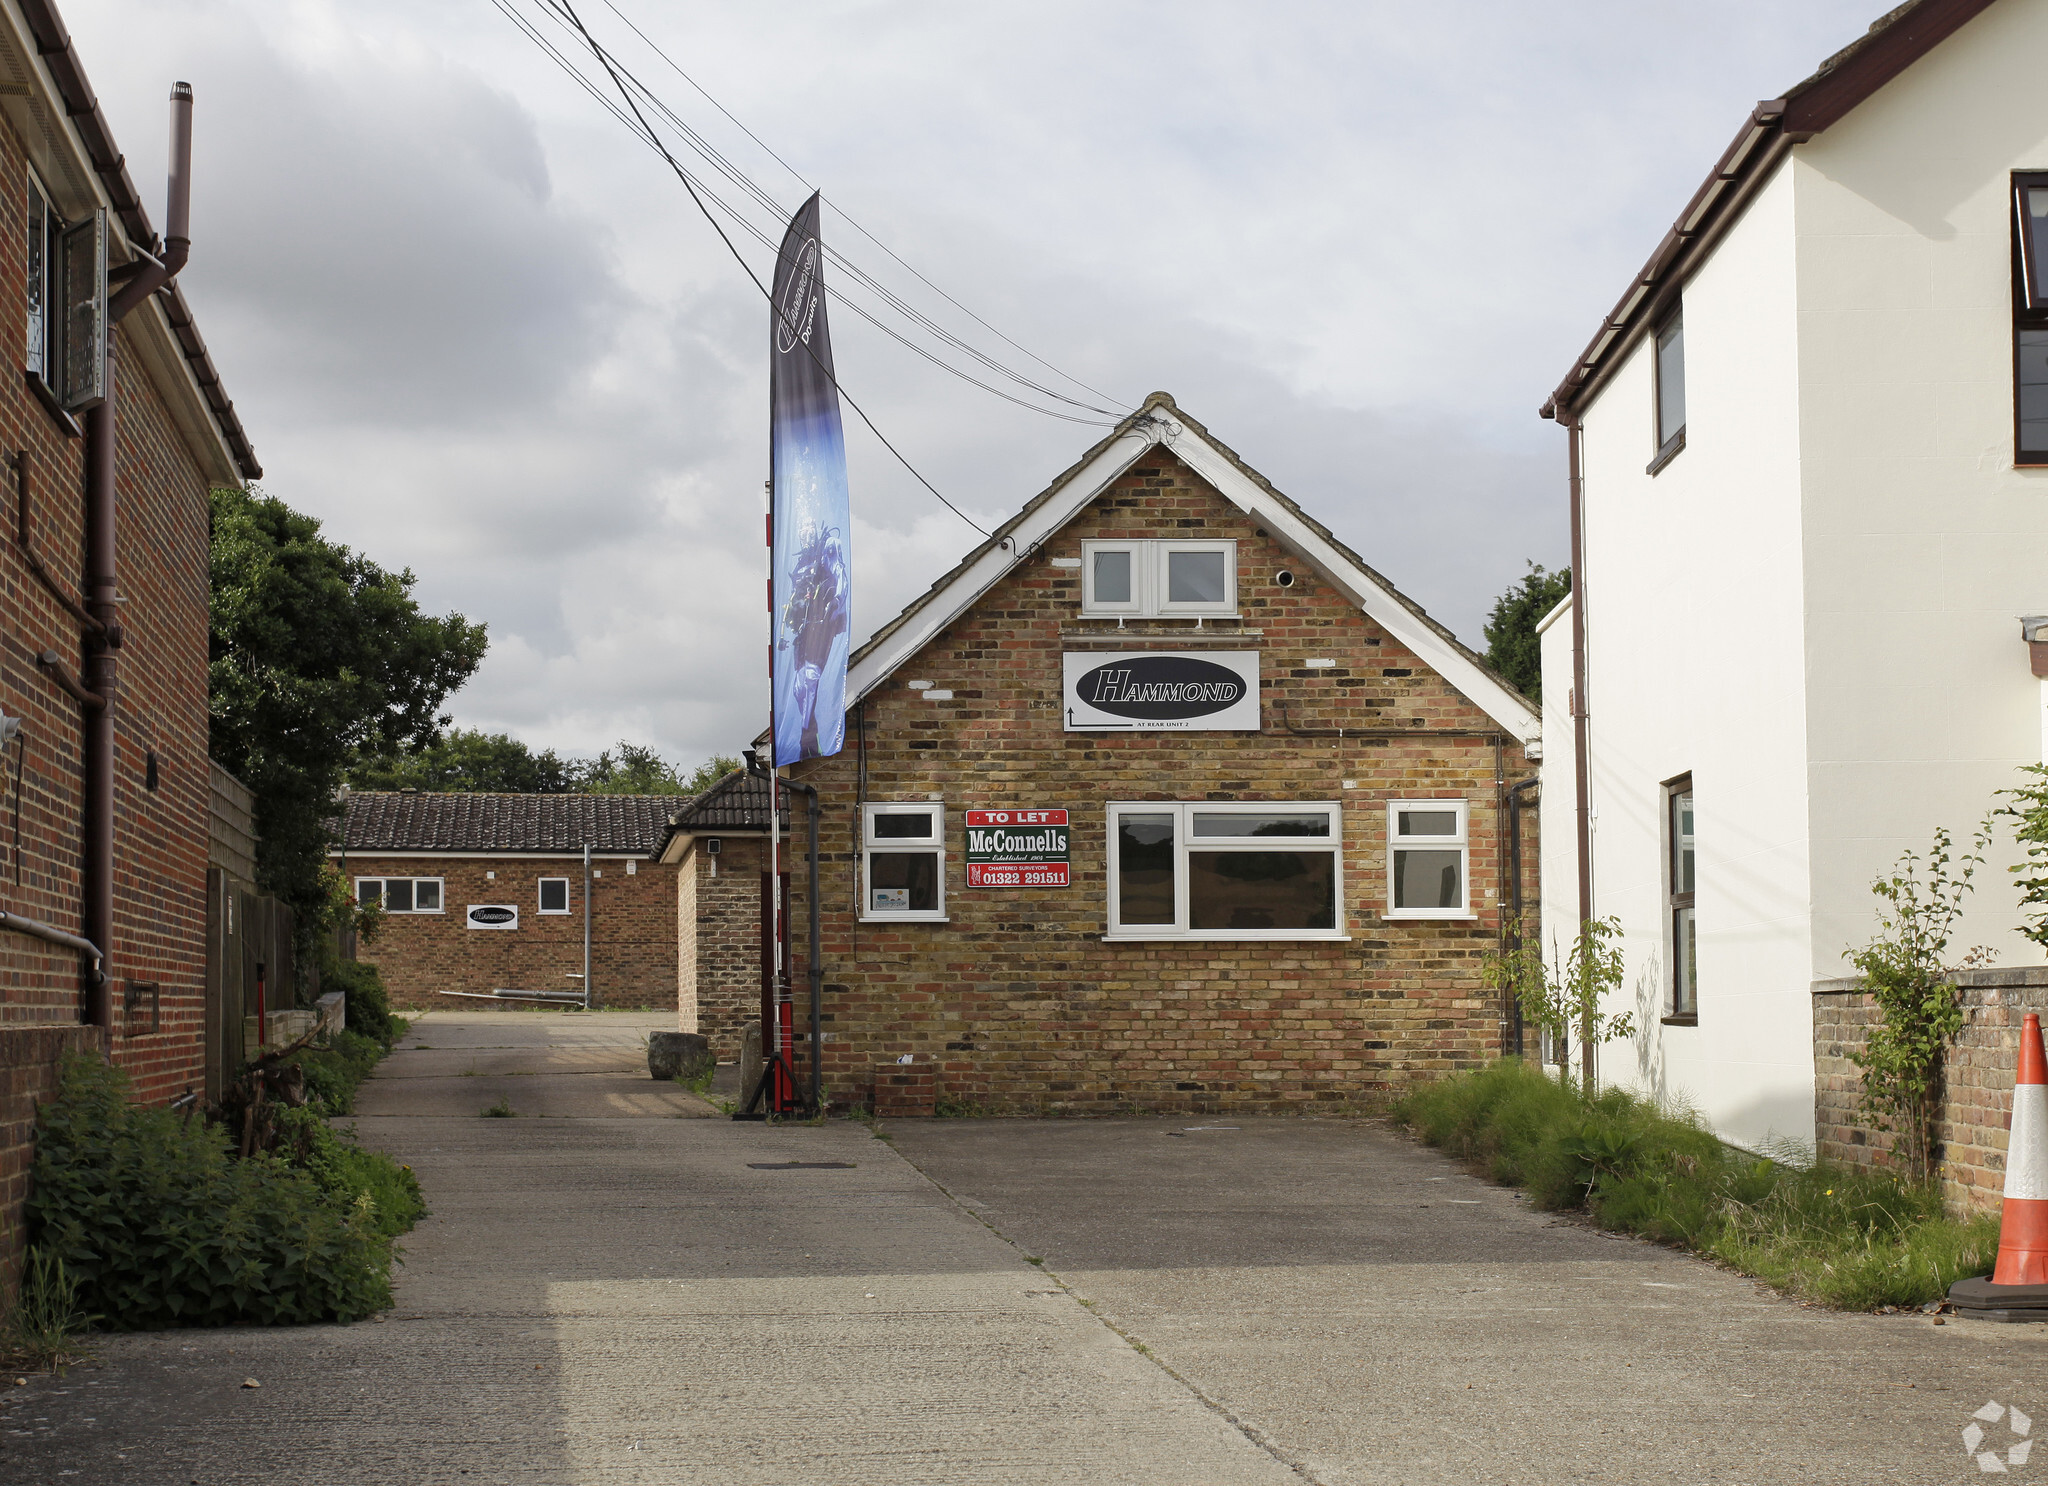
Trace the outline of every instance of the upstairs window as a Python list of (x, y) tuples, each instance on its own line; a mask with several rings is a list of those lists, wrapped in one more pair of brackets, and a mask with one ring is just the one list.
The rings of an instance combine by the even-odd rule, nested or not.
[(944, 812), (941, 803), (872, 803), (865, 807), (863, 855), (863, 919), (872, 920), (940, 921), (945, 917), (944, 891), (945, 885)]
[(1657, 332), (1655, 339), (1655, 389), (1657, 454), (1649, 467), (1653, 474), (1685, 447), (1686, 409), (1683, 317), (1681, 308), (1675, 310)]
[(1083, 616), (1092, 617), (1236, 616), (1235, 541), (1104, 540), (1083, 542)]
[(25, 321), (24, 365), (41, 397), (74, 414), (104, 402), (107, 277), (107, 221), (100, 209), (74, 224), (65, 225), (35, 174), (29, 171), (26, 182)]
[(2015, 369), (2015, 464), (2048, 466), (2048, 172), (2020, 172), (2013, 176), (2014, 355)]
[(53, 300), (52, 270), (57, 254), (55, 235), (60, 225), (39, 182), (31, 172), (27, 185), (26, 282), (26, 369), (47, 387), (55, 380), (53, 373), (51, 304)]
[(366, 904), (379, 903), (387, 914), (433, 913), (443, 913), (443, 878), (376, 878), (362, 877), (356, 879), (358, 902)]

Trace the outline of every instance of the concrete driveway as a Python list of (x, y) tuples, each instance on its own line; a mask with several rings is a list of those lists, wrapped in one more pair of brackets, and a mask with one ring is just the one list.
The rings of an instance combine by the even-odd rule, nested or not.
[[(861, 1125), (745, 1125), (651, 1102), (630, 1116), (566, 1112), (611, 1077), (642, 1031), (621, 1017), (436, 1015), (413, 1040), (481, 1060), (477, 1076), (393, 1054), (361, 1133), (416, 1167), (435, 1211), (410, 1240), (396, 1311), (357, 1326), (109, 1337), (97, 1366), (0, 1392), (0, 1480), (177, 1483), (897, 1483), (1674, 1482), (1933, 1482), (1982, 1478), (1959, 1439), (1971, 1412), (1993, 1398), (2048, 1420), (2048, 1330), (1805, 1311), (1691, 1259), (1539, 1215), (1381, 1127), (1338, 1121), (897, 1122), (877, 1141)], [(486, 1080), (558, 1088), (563, 1115), (493, 1119), (444, 1111), (447, 1085)]]

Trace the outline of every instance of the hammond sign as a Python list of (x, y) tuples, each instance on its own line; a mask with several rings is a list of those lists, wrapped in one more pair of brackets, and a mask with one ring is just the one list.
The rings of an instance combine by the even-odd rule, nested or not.
[(1257, 651), (1162, 652), (1066, 653), (1063, 657), (1063, 706), (1067, 731), (1258, 731), (1260, 727), (1259, 655)]

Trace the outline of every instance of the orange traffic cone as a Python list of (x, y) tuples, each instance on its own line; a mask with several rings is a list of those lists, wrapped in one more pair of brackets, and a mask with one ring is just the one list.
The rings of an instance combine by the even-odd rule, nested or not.
[(1999, 1252), (1993, 1275), (1957, 1282), (1948, 1295), (1960, 1314), (1988, 1319), (2035, 1322), (2048, 1321), (2048, 1066), (2038, 1014), (2028, 1013), (2022, 1027), (2008, 1149)]

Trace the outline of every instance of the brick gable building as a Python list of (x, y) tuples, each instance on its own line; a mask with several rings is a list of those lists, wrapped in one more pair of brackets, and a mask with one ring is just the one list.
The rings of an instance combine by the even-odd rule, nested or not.
[(691, 799), (675, 795), (392, 793), (351, 793), (334, 858), (362, 900), (383, 903), (387, 915), (374, 941), (359, 946), (359, 959), (377, 964), (396, 1005), (412, 1008), (466, 1004), (442, 993), (474, 998), (500, 991), (562, 994), (582, 989), (586, 919), (593, 1004), (611, 1008), (665, 1008), (674, 1002), (678, 963), (676, 870), (655, 859), (676, 815)]
[[(1512, 1035), (1511, 1015), (1479, 973), (1535, 863), (1511, 861), (1510, 789), (1531, 773), (1538, 725), (1530, 706), (1451, 636), (1158, 393), (852, 659), (845, 752), (787, 771), (820, 792), (824, 1082), (838, 1101), (863, 1098), (875, 1065), (908, 1055), (935, 1068), (939, 1097), (1005, 1111), (1273, 1109), (1338, 1105), (1496, 1055)], [(791, 970), (799, 1045), (808, 1032), (801, 799), (782, 851), (791, 889)], [(742, 962), (754, 924), (704, 921), (683, 1005), (706, 1006), (706, 964)], [(670, 845), (688, 883), (707, 868), (698, 833), (679, 828)]]

